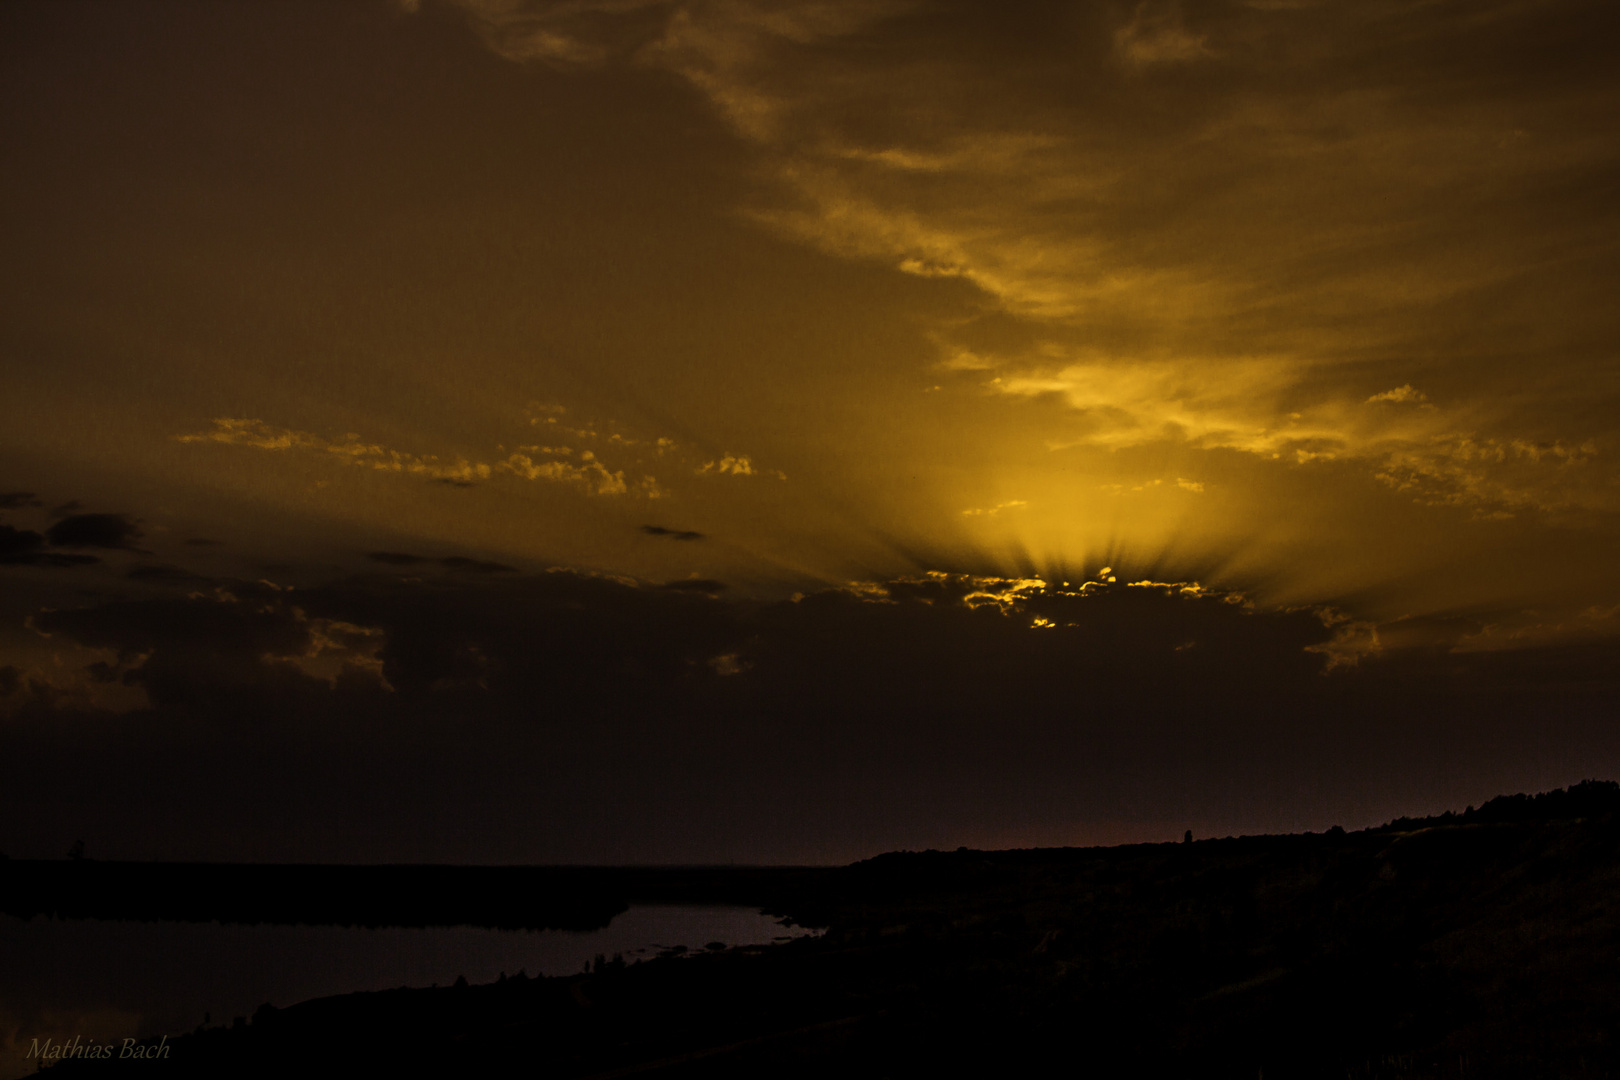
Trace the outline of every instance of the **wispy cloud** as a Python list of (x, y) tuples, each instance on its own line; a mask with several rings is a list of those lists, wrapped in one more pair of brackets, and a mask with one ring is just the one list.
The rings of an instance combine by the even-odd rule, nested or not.
[(594, 496), (618, 496), (632, 493), (647, 498), (659, 498), (665, 493), (654, 477), (645, 475), (634, 481), (627, 480), (624, 469), (612, 470), (591, 451), (576, 452), (566, 447), (526, 446), (493, 463), (473, 461), (459, 455), (447, 460), (434, 455), (418, 455), (367, 442), (354, 433), (333, 440), (308, 432), (273, 426), (261, 420), (242, 418), (217, 418), (211, 431), (176, 436), (177, 441), (188, 443), (217, 443), (275, 451), (292, 451), (316, 454), (367, 470), (408, 475), (466, 486), (508, 475), (530, 481), (547, 481), (573, 485)]
[[(1609, 179), (1620, 158), (1598, 106), (1616, 93), (1615, 68), (1585, 43), (1608, 26), (1600, 3), (1336, 6), (1280, 0), (1217, 6), (1146, 0), (1125, 5), (1026, 9), (1016, 65), (985, 44), (993, 17), (969, 5), (845, 2), (570, 3), (468, 2), (464, 5), (501, 54), (558, 65), (619, 63), (667, 70), (699, 92), (752, 153), (759, 183), (738, 213), (775, 234), (833, 255), (960, 288), (969, 311), (926, 330), (941, 350), (939, 378), (1040, 407), (1047, 444), (1108, 454), (1161, 443), (1186, 454), (1237, 452), (1277, 464), (1383, 484), (1424, 505), (1462, 508), (1473, 517), (1620, 509), (1620, 476), (1606, 449), (1618, 433), (1607, 342), (1613, 341)], [(688, 463), (706, 476), (757, 476), (754, 460), (733, 453)], [(1163, 488), (1197, 495), (1207, 474), (1185, 457), (1165, 472)]]
[(418, 455), (390, 449), (379, 444), (364, 442), (358, 434), (347, 434), (337, 439), (328, 439), (312, 433), (273, 426), (261, 420), (249, 418), (217, 418), (211, 431), (176, 436), (176, 440), (185, 443), (217, 443), (275, 451), (300, 451), (324, 455), (361, 468), (419, 476), (430, 479), (467, 484), (491, 478), (492, 468), (489, 464), (473, 462), (459, 456), (446, 462), (434, 455)]
[(1191, 61), (1212, 55), (1204, 36), (1194, 34), (1186, 27), (1180, 5), (1162, 0), (1143, 0), (1136, 8), (1131, 19), (1114, 33), (1114, 43), (1118, 54), (1129, 63), (1136, 65), (1149, 65)]
[(1021, 508), (1029, 504), (1024, 500), (1009, 500), (988, 508), (970, 508), (962, 511), (963, 516), (976, 517), (994, 517), (1006, 510)]
[[(1042, 355), (1012, 364), (985, 386), (994, 393), (1026, 398), (1055, 397), (1081, 418), (1078, 433), (1052, 444), (1054, 449), (1087, 446), (1115, 450), (1166, 442), (1200, 450), (1234, 450), (1297, 467), (1328, 461), (1355, 462), (1380, 481), (1426, 504), (1466, 507), (1485, 517), (1502, 517), (1526, 510), (1611, 509), (1620, 506), (1594, 440), (1574, 442), (1488, 434), (1479, 429), (1505, 423), (1487, 411), (1437, 408), (1409, 384), (1357, 400), (1341, 393), (1309, 404), (1297, 401), (1298, 366), (1271, 359), (1209, 364), (1197, 360), (1120, 362), (1087, 360), (1054, 366)], [(1178, 487), (1203, 490), (1178, 477)]]

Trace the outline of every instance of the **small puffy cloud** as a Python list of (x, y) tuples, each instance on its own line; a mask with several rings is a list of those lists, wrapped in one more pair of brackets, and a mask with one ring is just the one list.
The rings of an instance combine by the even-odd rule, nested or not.
[(1427, 396), (1413, 387), (1409, 383), (1381, 393), (1375, 394), (1366, 399), (1366, 403), (1401, 403), (1424, 404), (1428, 403)]
[(1179, 488), (1196, 493), (1203, 493), (1205, 489), (1204, 483), (1177, 476), (1176, 483)]
[(718, 460), (705, 463), (695, 471), (700, 475), (712, 473), (718, 475), (751, 476), (755, 474), (755, 469), (749, 456), (726, 453)]
[(765, 470), (756, 466), (749, 455), (726, 452), (720, 459), (705, 463), (695, 470), (697, 475), (723, 475), (740, 476), (771, 475), (786, 481), (787, 475), (782, 470)]
[(709, 667), (719, 676), (734, 676), (742, 673), (750, 666), (747, 662), (740, 659), (738, 654), (734, 652), (729, 652), (712, 657), (708, 662)]
[(537, 461), (528, 454), (514, 453), (500, 464), (503, 469), (521, 478), (529, 480), (547, 480), (577, 484), (589, 493), (597, 495), (623, 495), (629, 490), (623, 471), (611, 471), (588, 451), (581, 455), (581, 463), (577, 465), (566, 461), (549, 460)]
[(1363, 621), (1338, 621), (1330, 614), (1323, 621), (1331, 625), (1337, 621), (1332, 637), (1328, 641), (1306, 646), (1305, 651), (1323, 656), (1327, 659), (1326, 669), (1330, 671), (1337, 669), (1355, 666), (1368, 657), (1376, 655), (1383, 650), (1376, 624)]
[(1027, 500), (1009, 500), (988, 508), (971, 508), (962, 511), (963, 516), (972, 516), (995, 517), (1005, 510), (1020, 508), (1027, 506)]

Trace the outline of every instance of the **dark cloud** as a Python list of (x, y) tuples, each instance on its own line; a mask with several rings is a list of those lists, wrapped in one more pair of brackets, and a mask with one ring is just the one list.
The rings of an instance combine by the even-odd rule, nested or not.
[(206, 580), (194, 573), (176, 566), (164, 564), (140, 564), (130, 568), (125, 576), (133, 580), (178, 582)]
[(38, 567), (65, 568), (85, 566), (100, 563), (100, 557), (78, 554), (66, 554), (54, 552), (39, 552), (0, 559), (0, 563), (14, 565), (25, 565)]
[(516, 568), (497, 562), (452, 556), (439, 559), (439, 564), (451, 570), (477, 573), (516, 573)]
[[(151, 705), (122, 719), (39, 702), (7, 708), (59, 721), (11, 728), (34, 766), (4, 772), (0, 820), (70, 820), (78, 831), (133, 837), (152, 827), (206, 846), (246, 835), (287, 856), (492, 859), (840, 859), (887, 848), (1095, 840), (1104, 825), (1135, 837), (1158, 821), (1191, 821), (1204, 833), (1350, 822), (1424, 809), (1413, 798), (1474, 803), (1500, 789), (1546, 786), (1566, 767), (1593, 774), (1620, 763), (1620, 740), (1604, 726), (1620, 677), (1620, 661), (1609, 646), (1485, 655), (1403, 651), (1329, 671), (1322, 652), (1336, 632), (1310, 611), (1269, 611), (1180, 587), (1031, 588), (1027, 582), (944, 574), (813, 593), (793, 601), (718, 600), (696, 588), (646, 588), (612, 578), (558, 572), (502, 578), (361, 576), (297, 590), (244, 581), (175, 582), (175, 596), (35, 613), (58, 653), (77, 645), (106, 651), (83, 669), (92, 686), (142, 689)], [(154, 792), (175, 789), (208, 813), (180, 820)], [(153, 779), (134, 786), (130, 757)]]
[(66, 516), (52, 525), (46, 534), (52, 546), (84, 547), (135, 550), (132, 542), (143, 535), (133, 518), (125, 514), (94, 513)]
[(20, 565), (55, 568), (66, 568), (90, 565), (101, 562), (100, 557), (85, 555), (74, 555), (51, 552), (36, 552), (0, 558), (0, 565)]
[(427, 558), (406, 553), (378, 551), (368, 553), (367, 558), (373, 561), (389, 565), (410, 566), (431, 561)]
[(59, 568), (92, 564), (100, 561), (98, 557), (86, 555), (73, 555), (39, 550), (44, 544), (44, 537), (32, 530), (22, 530), (0, 524), (0, 565), (21, 565)]
[(43, 503), (37, 496), (29, 492), (10, 492), (8, 493), (0, 493), (0, 509), (19, 509), (27, 507), (42, 507)]
[(90, 665), (89, 673), (100, 682), (119, 678), (127, 685), (144, 687), (154, 706), (215, 711), (220, 718), (262, 715), (266, 707), (285, 706), (285, 693), (274, 692), (308, 679), (287, 662), (308, 652), (312, 644), (310, 624), (272, 586), (238, 582), (214, 594), (118, 602), (97, 607), (41, 612), (34, 616), (33, 625), (42, 633), (62, 636), (86, 647), (113, 651), (117, 658), (116, 667)]
[(224, 546), (222, 541), (201, 537), (190, 537), (184, 543), (189, 546), (204, 547), (213, 547)]
[(458, 556), (443, 557), (435, 559), (406, 553), (379, 551), (368, 553), (368, 559), (387, 565), (404, 566), (413, 566), (435, 563), (449, 570), (474, 573), (516, 573), (516, 568), (501, 563)]
[(660, 587), (670, 590), (708, 593), (712, 594), (724, 591), (728, 586), (724, 583), (713, 579), (693, 578), (667, 582)]
[(687, 530), (675, 530), (651, 524), (641, 526), (641, 531), (648, 535), (667, 538), (682, 541), (692, 541), (706, 539), (705, 534), (699, 532)]
[(19, 688), (21, 680), (20, 670), (14, 665), (0, 666), (0, 697), (6, 697), (11, 695)]
[(0, 558), (11, 556), (36, 550), (43, 545), (44, 539), (39, 533), (31, 530), (21, 530), (5, 525), (0, 525)]
[(477, 709), (548, 719), (642, 714), (679, 689), (687, 675), (733, 639), (722, 614), (702, 611), (709, 605), (684, 596), (634, 587), (615, 580), (568, 573), (555, 573), (485, 585), (476, 578), (450, 577), (411, 582), (351, 581), (297, 593), (297, 603), (312, 615), (378, 629), (386, 641), (379, 654), (385, 679), (406, 698), (449, 688), (478, 688)]

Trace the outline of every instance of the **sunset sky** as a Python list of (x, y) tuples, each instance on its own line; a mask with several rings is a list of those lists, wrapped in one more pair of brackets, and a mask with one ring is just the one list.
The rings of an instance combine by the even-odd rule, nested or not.
[(894, 848), (1107, 843), (1366, 824), (1620, 772), (1620, 36), (1620, 9), (1592, 0), (1300, 0), (970, 3), (807, 0), (14, 1), (0, 6), (0, 365), (0, 851), (55, 857), (77, 838), (103, 858), (839, 862)]

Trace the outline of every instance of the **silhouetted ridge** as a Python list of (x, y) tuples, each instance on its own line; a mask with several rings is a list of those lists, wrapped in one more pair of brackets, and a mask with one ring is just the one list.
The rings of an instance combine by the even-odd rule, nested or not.
[(1565, 789), (1557, 789), (1532, 795), (1523, 793), (1494, 797), (1479, 808), (1470, 807), (1460, 814), (1449, 811), (1441, 815), (1415, 819), (1403, 816), (1390, 822), (1384, 828), (1404, 829), (1457, 823), (1472, 824), (1553, 821), (1600, 818), (1620, 812), (1620, 782), (1589, 779)]
[(1499, 822), (1596, 818), (1620, 812), (1620, 783), (1613, 781), (1586, 780), (1567, 789), (1559, 789), (1534, 795), (1518, 794), (1493, 798), (1481, 807), (1463, 815), (1463, 821)]

